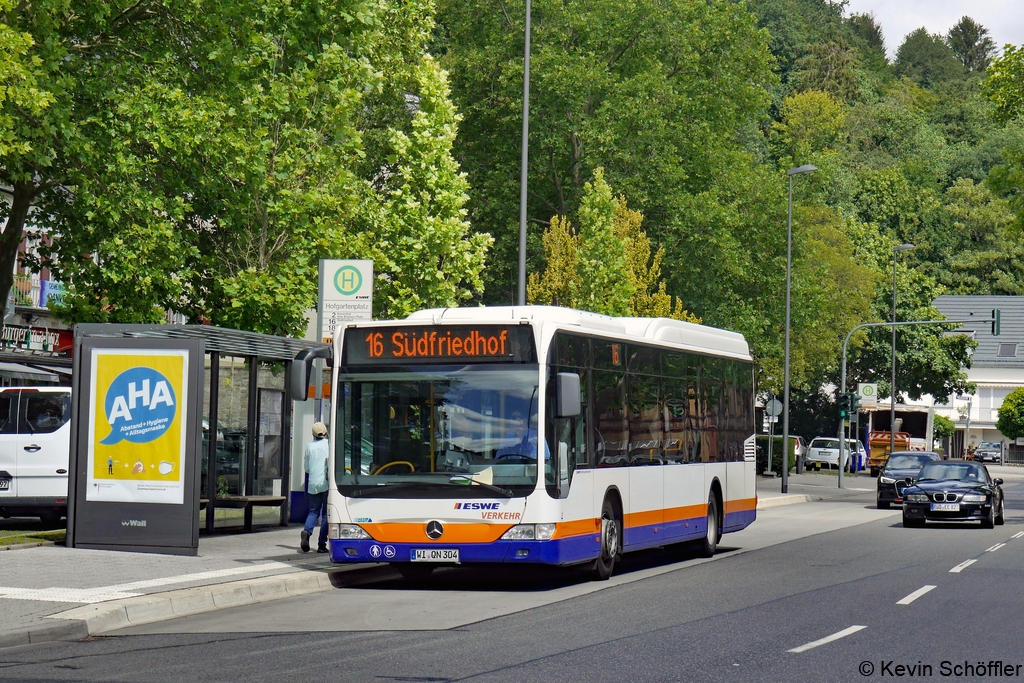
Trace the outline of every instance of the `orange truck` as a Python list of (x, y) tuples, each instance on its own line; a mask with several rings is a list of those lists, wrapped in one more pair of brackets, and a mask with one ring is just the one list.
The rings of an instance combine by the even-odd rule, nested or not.
[[(888, 460), (890, 452), (891, 435), (889, 431), (871, 431), (869, 435), (870, 455), (868, 461), (871, 476), (876, 476)], [(911, 449), (911, 436), (909, 432), (895, 432), (894, 451), (906, 451)]]

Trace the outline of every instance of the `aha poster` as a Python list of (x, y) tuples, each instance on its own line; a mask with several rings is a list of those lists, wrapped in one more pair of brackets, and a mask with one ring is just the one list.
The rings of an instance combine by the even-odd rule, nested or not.
[(175, 504), (183, 504), (186, 443), (184, 407), (188, 404), (188, 350), (165, 350), (93, 349), (90, 360), (91, 386), (87, 467), (86, 500), (93, 501)]

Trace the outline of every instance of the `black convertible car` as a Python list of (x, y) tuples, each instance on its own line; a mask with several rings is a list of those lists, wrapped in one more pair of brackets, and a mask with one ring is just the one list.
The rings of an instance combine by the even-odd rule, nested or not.
[(879, 474), (877, 481), (876, 506), (880, 509), (888, 509), (892, 503), (903, 503), (902, 498), (898, 495), (896, 486), (898, 482), (902, 484), (908, 479), (913, 479), (917, 477), (920, 470), (927, 463), (941, 460), (941, 456), (937, 452), (925, 451), (908, 452), (897, 452), (888, 459)]
[(990, 528), (1004, 522), (1002, 479), (992, 479), (985, 466), (963, 460), (947, 460), (925, 464), (909, 486), (896, 486), (903, 499), (903, 524), (907, 527), (922, 527), (926, 520), (937, 521), (980, 521), (983, 528)]

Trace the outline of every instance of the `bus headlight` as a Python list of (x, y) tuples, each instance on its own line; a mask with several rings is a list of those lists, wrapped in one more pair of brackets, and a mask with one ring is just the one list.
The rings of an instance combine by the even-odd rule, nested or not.
[(331, 523), (328, 527), (328, 534), (330, 539), (335, 540), (371, 540), (371, 536), (367, 532), (357, 525), (351, 524), (345, 524)]
[(517, 525), (508, 530), (501, 538), (504, 540), (550, 540), (553, 536), (557, 525), (548, 523), (549, 524), (523, 524)]

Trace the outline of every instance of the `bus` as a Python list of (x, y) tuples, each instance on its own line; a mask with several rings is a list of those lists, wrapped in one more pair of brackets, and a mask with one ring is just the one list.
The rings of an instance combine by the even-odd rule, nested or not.
[(577, 566), (598, 579), (610, 578), (621, 553), (655, 547), (711, 557), (724, 533), (742, 530), (755, 520), (754, 364), (741, 334), (665, 318), (617, 318), (558, 307), (530, 306), (422, 310), (401, 321), (350, 323), (339, 327), (332, 347), (302, 351), (293, 363), (290, 394), (297, 400), (306, 399), (310, 367), (315, 357), (326, 357), (333, 370), (328, 509), (330, 559), (336, 563), (390, 562), (405, 578), (425, 578), (437, 566), (493, 563)]

